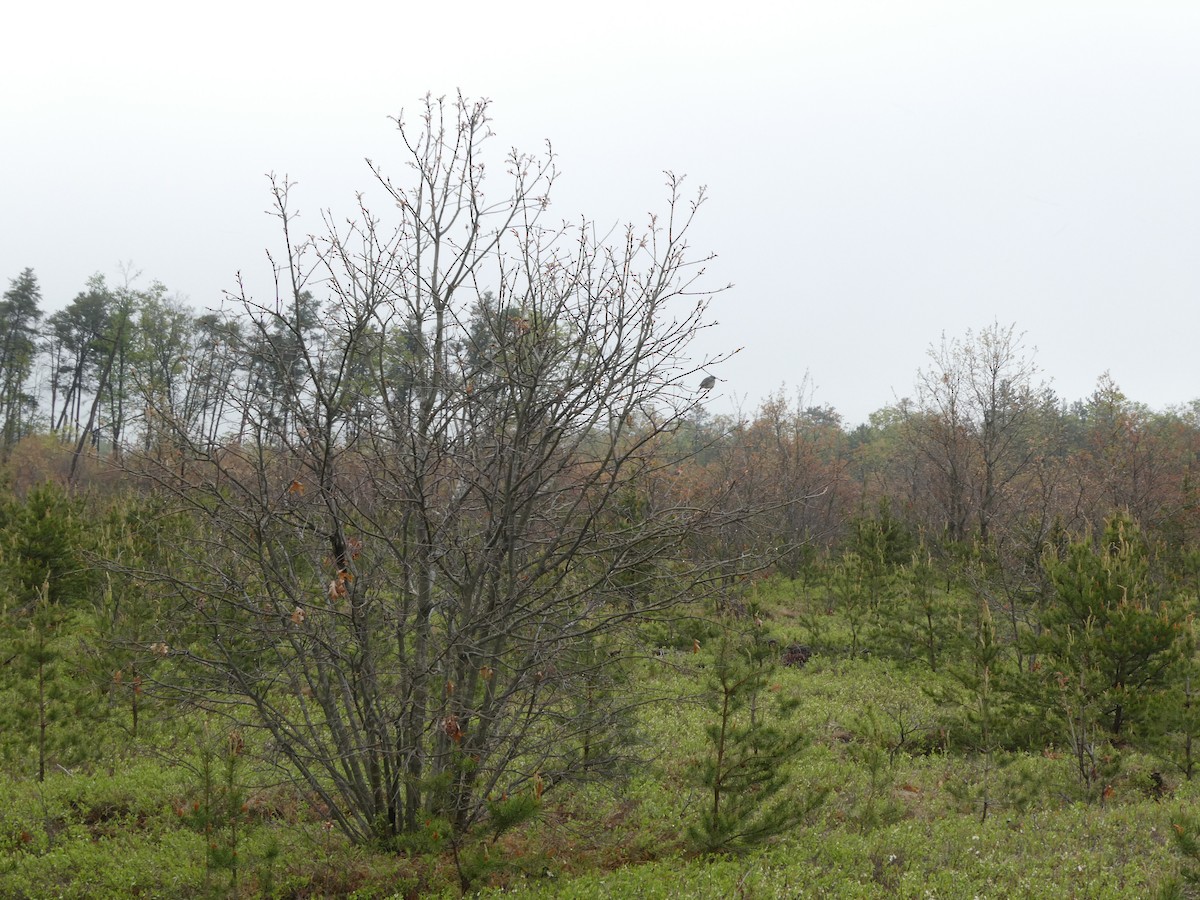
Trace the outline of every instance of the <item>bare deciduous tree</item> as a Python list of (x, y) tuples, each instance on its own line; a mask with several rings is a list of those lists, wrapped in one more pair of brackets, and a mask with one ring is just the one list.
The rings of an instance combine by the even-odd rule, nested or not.
[(509, 186), (500, 201), (485, 193), (486, 104), (427, 99), (418, 127), (396, 121), (412, 179), (403, 187), (370, 165), (396, 221), (386, 225), (360, 196), (357, 217), (341, 224), (326, 214), (321, 236), (301, 234), (286, 180), (272, 181), (285, 247), (277, 262), (277, 297), (264, 304), (241, 292), (237, 331), (263, 375), (221, 390), (224, 416), (239, 432), (214, 446), (211, 421), (189, 429), (176, 419), (184, 461), (170, 466), (145, 457), (143, 472), (191, 512), (195, 536), (158, 583), (178, 598), (178, 613), (157, 642), (160, 683), (266, 730), (284, 760), (353, 839), (385, 841), (418, 828), (430, 814), (445, 816), (461, 831), (482, 815), (488, 794), (546, 785), (603, 768), (614, 747), (606, 738), (630, 695), (614, 689), (631, 647), (630, 625), (695, 593), (718, 567), (678, 553), (688, 535), (715, 525), (710, 507), (645, 502), (645, 480), (678, 464), (665, 437), (694, 412), (698, 371), (720, 359), (689, 359), (691, 341), (705, 322), (707, 296), (693, 292), (705, 263), (690, 256), (685, 236), (704, 192), (688, 203), (670, 175), (668, 210), (642, 233), (629, 228), (615, 241), (598, 238), (591, 224), (545, 226), (554, 159), (510, 153), (497, 176)]
[(1034, 437), (1039, 414), (1045, 411), (1053, 396), (1037, 378), (1039, 369), (1027, 353), (1014, 326), (992, 325), (976, 334), (969, 330), (962, 340), (943, 338), (939, 347), (930, 347), (931, 366), (918, 374), (917, 407), (907, 412), (908, 435), (934, 474), (931, 484), (940, 502), (949, 536), (957, 541), (969, 537), (973, 518), (980, 541), (988, 544), (995, 519), (1015, 481), (1036, 457)]

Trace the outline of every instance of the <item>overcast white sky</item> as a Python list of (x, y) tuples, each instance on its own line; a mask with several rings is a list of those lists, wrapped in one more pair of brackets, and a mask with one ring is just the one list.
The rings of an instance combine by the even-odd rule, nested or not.
[(746, 348), (721, 371), (723, 398), (753, 406), (769, 392), (811, 374), (816, 402), (833, 405), (852, 425), (911, 390), (930, 343), (999, 321), (1017, 324), (1061, 397), (1084, 398), (1107, 369), (1130, 397), (1159, 408), (1200, 398), (1195, 351), (1200, 324), (1200, 2), (844, 0), (717, 3), (611, 0), (601, 3), (229, 3), (25, 3), (5, 12), (0, 65), (0, 283), (33, 266), (51, 310), (68, 303), (94, 271), (116, 277), (124, 260), (200, 307), (214, 305), (239, 272), (266, 275), (265, 248), (275, 247), (264, 172), (287, 172), (296, 182), (302, 211), (350, 210), (355, 190), (370, 184), (363, 158), (399, 161), (391, 117), (429, 92), (491, 97), (499, 145), (535, 150), (549, 137), (563, 169), (553, 208), (567, 219), (582, 213), (603, 223), (638, 221), (664, 204), (662, 169), (683, 173), (711, 194), (694, 234), (696, 249), (717, 251), (711, 285), (736, 284), (716, 300), (706, 348)]

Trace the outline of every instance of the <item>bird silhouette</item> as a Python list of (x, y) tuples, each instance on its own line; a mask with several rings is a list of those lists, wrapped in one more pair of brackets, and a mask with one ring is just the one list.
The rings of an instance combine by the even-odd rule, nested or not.
[(701, 391), (707, 391), (711, 389), (715, 386), (717, 380), (715, 376), (709, 375), (702, 380), (699, 386)]

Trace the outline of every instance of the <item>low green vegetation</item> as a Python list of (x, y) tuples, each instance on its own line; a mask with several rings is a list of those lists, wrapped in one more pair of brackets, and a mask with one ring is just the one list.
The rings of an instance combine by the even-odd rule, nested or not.
[[(269, 735), (213, 713), (166, 703), (153, 689), (155, 645), (144, 644), (137, 666), (110, 589), (82, 579), (56, 597), (34, 588), (29, 564), (9, 567), (10, 604), (4, 613), (0, 806), (0, 897), (395, 897), (433, 896), (626, 897), (974, 897), (1189, 897), (1198, 881), (1192, 747), (1194, 652), (1186, 591), (1175, 590), (1128, 520), (1117, 517), (1096, 545), (1074, 544), (1045, 563), (1060, 600), (1035, 628), (1006, 640), (991, 607), (968, 583), (939, 581), (920, 569), (922, 557), (885, 565), (861, 605), (847, 592), (844, 561), (817, 562), (804, 579), (742, 579), (716, 604), (704, 601), (638, 633), (642, 651), (625, 659), (621, 684), (640, 701), (618, 732), (606, 731), (606, 754), (626, 761), (601, 777), (552, 782), (539, 776), (488, 800), (485, 813), (466, 829), (434, 814), (392, 847), (352, 841), (335, 825), (336, 813), (291, 773)], [(50, 509), (39, 518), (7, 513), (4, 552), (28, 559), (19, 535), (73, 520), (70, 504), (51, 508), (41, 490), (27, 495), (26, 508)], [(106, 539), (143, 554), (128, 519), (98, 536), (75, 534), (65, 552)], [(1128, 628), (1124, 650), (1103, 637)]]

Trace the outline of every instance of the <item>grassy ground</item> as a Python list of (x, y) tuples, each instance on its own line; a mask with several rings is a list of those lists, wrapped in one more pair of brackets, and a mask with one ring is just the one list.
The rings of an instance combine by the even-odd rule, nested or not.
[[(808, 746), (789, 762), (788, 802), (802, 808), (807, 796), (828, 791), (827, 800), (796, 827), (762, 849), (724, 858), (696, 855), (686, 836), (709, 798), (692, 773), (709, 749), (704, 733), (713, 713), (700, 699), (713, 665), (711, 646), (695, 653), (677, 649), (639, 661), (633, 675), (646, 690), (685, 699), (646, 708), (641, 724), (643, 766), (618, 783), (549, 791), (537, 819), (491, 843), (467, 848), (480, 866), (482, 896), (569, 897), (1055, 897), (1120, 898), (1152, 896), (1180, 867), (1171, 839), (1172, 823), (1197, 803), (1197, 786), (1169, 774), (1160, 790), (1151, 773), (1166, 770), (1160, 760), (1129, 750), (1100, 797), (1081, 793), (1070, 756), (1054, 750), (981, 756), (956, 739), (962, 715), (933, 700), (946, 675), (877, 657), (820, 651), (802, 667), (780, 667), (771, 674), (762, 703), (791, 698), (798, 706), (783, 726), (806, 733)], [(387, 854), (351, 847), (288, 785), (271, 785), (248, 753), (231, 774), (219, 767), (205, 776), (203, 748), (223, 739), (194, 728), (187, 735), (162, 710), (111, 764), (54, 768), (42, 785), (31, 779), (7, 735), (9, 776), (0, 782), (0, 898), (357, 897), (459, 896), (454, 862), (443, 841), (420, 855)], [(760, 597), (764, 626), (781, 645), (813, 639), (811, 610), (786, 585)], [(842, 625), (833, 615), (820, 625), (822, 643), (831, 649), (843, 642)]]

